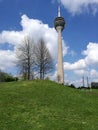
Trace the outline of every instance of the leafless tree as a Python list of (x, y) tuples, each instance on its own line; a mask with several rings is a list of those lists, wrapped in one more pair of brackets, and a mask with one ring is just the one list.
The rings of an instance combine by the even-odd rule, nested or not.
[(16, 50), (17, 64), (20, 69), (20, 72), (25, 80), (28, 79), (26, 80), (30, 80), (30, 77), (31, 75), (34, 62), (34, 51), (33, 53), (34, 44), (33, 40), (30, 39), (30, 37), (25, 37), (21, 44), (20, 43)]
[(48, 49), (45, 44), (44, 40), (42, 39), (41, 38), (37, 44), (34, 44), (34, 41), (32, 40), (28, 37), (27, 37), (25, 38), (24, 38), (23, 42), (20, 44), (19, 45), (16, 50), (17, 61), (17, 65), (20, 69), (20, 72), (25, 80), (30, 80), (31, 76), (34, 77), (34, 73), (35, 71), (37, 75), (35, 76), (39, 75), (40, 80), (45, 78), (45, 74), (46, 74), (53, 70), (54, 66), (53, 64), (53, 60)]
[(53, 60), (49, 51), (45, 44), (44, 40), (42, 39), (40, 39), (38, 44), (36, 45), (34, 50), (36, 51), (34, 51), (35, 57), (35, 68), (36, 70), (39, 74), (40, 79), (44, 79), (45, 75), (46, 74), (53, 70), (54, 65), (53, 64)]

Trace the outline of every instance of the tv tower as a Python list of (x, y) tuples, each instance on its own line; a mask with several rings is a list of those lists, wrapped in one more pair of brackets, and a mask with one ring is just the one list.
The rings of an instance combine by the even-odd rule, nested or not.
[(63, 62), (63, 58), (62, 43), (62, 32), (65, 26), (65, 21), (63, 17), (61, 17), (60, 10), (60, 3), (59, 1), (58, 11), (58, 15), (55, 19), (54, 22), (54, 26), (56, 30), (58, 33), (58, 57), (57, 72), (57, 77), (58, 83), (63, 84), (64, 84), (64, 75)]

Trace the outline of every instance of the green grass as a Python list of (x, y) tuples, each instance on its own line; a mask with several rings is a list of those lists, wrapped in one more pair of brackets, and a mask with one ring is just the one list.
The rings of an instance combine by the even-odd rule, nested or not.
[(88, 90), (81, 90), (69, 88), (50, 81), (46, 81), (34, 80), (36, 81), (32, 81), (5, 83), (0, 84), (0, 130), (98, 130), (98, 94), (97, 96), (98, 91), (96, 89), (96, 93)]

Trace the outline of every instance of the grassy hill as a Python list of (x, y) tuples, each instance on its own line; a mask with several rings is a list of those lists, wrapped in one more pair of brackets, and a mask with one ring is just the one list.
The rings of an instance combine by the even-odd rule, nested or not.
[(87, 90), (83, 90), (83, 91), (66, 87), (50, 81), (46, 81), (36, 80), (34, 81), (17, 82), (9, 83), (4, 83), (0, 84), (0, 130), (98, 130), (98, 94), (97, 96), (98, 91), (94, 92), (93, 91), (91, 92)]

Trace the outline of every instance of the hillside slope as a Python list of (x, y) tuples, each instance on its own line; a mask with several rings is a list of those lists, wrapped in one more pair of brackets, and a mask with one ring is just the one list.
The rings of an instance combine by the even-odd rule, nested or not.
[(88, 91), (83, 91), (66, 87), (50, 81), (46, 81), (36, 80), (34, 81), (16, 82), (10, 83), (6, 83), (0, 84), (0, 130), (98, 130), (98, 96)]

